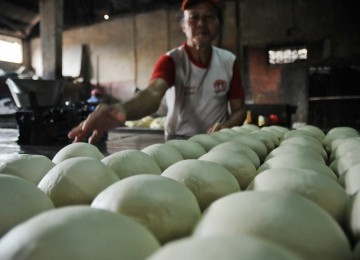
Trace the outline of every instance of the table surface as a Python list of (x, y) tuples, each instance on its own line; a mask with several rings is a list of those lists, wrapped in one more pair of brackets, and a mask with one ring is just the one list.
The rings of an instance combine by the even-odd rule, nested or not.
[[(118, 128), (108, 132), (107, 137), (96, 145), (102, 153), (106, 156), (121, 150), (132, 149), (140, 150), (150, 145), (157, 143), (164, 143), (165, 139), (162, 130), (140, 129), (130, 129)], [(40, 145), (42, 146), (32, 145), (19, 145), (17, 142), (19, 134), (17, 128), (0, 128), (0, 162), (18, 154), (33, 154), (44, 155), (51, 159), (52, 159), (57, 152), (62, 148), (67, 145), (66, 143), (60, 144)]]

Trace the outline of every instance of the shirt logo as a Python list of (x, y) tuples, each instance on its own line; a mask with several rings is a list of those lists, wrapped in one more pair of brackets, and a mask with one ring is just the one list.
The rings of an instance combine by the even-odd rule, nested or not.
[(224, 80), (219, 79), (215, 81), (213, 85), (214, 89), (214, 91), (217, 95), (218, 94), (227, 90), (227, 82)]

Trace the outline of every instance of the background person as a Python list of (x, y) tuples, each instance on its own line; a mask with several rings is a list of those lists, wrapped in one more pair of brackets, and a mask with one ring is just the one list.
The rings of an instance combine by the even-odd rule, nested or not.
[(214, 42), (218, 36), (222, 21), (221, 5), (219, 1), (213, 0), (183, 0), (181, 7), (183, 18), (181, 24), (182, 29), (186, 37), (186, 41), (180, 46), (171, 50), (159, 58), (155, 65), (149, 84), (146, 88), (136, 93), (134, 97), (126, 102), (109, 105), (103, 104), (98, 105), (95, 111), (89, 115), (87, 119), (69, 132), (68, 137), (76, 142), (85, 140), (87, 138), (90, 143), (94, 143), (103, 133), (115, 127), (127, 120), (136, 120), (156, 112), (164, 95), (166, 95), (167, 113), (164, 131), (167, 138), (174, 136), (190, 136), (201, 133), (210, 133), (224, 128), (242, 124), (245, 118), (246, 113), (244, 105), (244, 91), (241, 84), (240, 71), (239, 65), (234, 54), (226, 50), (213, 46)]

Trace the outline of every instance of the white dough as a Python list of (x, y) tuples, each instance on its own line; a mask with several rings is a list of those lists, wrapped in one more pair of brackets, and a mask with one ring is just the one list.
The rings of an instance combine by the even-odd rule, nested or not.
[(90, 204), (97, 194), (111, 184), (119, 180), (118, 176), (107, 166), (103, 164), (100, 160), (87, 157), (76, 157), (65, 160), (59, 163), (50, 170), (39, 183), (38, 187), (50, 197), (54, 203), (56, 207), (78, 204)]
[(289, 168), (306, 169), (318, 171), (326, 176), (336, 180), (337, 178), (336, 174), (332, 171), (333, 170), (321, 161), (315, 159), (310, 156), (306, 155), (290, 154), (279, 154), (265, 161), (257, 170), (258, 173), (271, 168)]
[(322, 174), (315, 171), (300, 169), (292, 169), (280, 168), (276, 169), (272, 168), (262, 172), (256, 176), (248, 188), (248, 190), (263, 191), (273, 190), (276, 191), (290, 191), (303, 196), (313, 201), (329, 213), (340, 225), (344, 224), (345, 215), (345, 211), (349, 198), (344, 189), (340, 185), (340, 184), (332, 179), (327, 177)]
[(198, 134), (189, 138), (188, 140), (197, 142), (198, 143), (204, 148), (206, 152), (208, 151), (215, 146), (223, 142), (223, 141), (218, 138), (219, 137), (208, 135), (210, 134)]
[(149, 173), (150, 174), (158, 174), (160, 175), (162, 171), (156, 162), (154, 158), (147, 154), (141, 151), (129, 149), (130, 150), (125, 150), (119, 151), (107, 156), (103, 159), (101, 161), (115, 172), (120, 179), (122, 179), (133, 175)]
[(200, 157), (199, 160), (209, 161), (217, 164), (227, 169), (237, 180), (239, 184), (241, 189), (245, 189), (251, 181), (252, 181), (256, 174), (256, 168), (248, 158), (244, 155), (231, 151), (227, 150), (215, 149), (217, 150), (212, 150)]
[(4, 174), (0, 174), (0, 237), (4, 235), (5, 233), (18, 224), (44, 211), (54, 208), (54, 205), (48, 196), (38, 189), (36, 185), (19, 177)]
[(351, 250), (348, 240), (344, 232), (339, 225), (327, 212), (310, 200), (304, 197), (291, 192), (279, 191), (242, 191), (225, 196), (212, 203), (199, 222), (194, 231), (193, 236), (198, 237), (208, 237), (221, 235), (240, 234), (252, 235), (275, 242), (298, 254), (303, 259), (337, 259), (341, 260), (350, 258)]
[(168, 141), (165, 143), (172, 146), (179, 151), (183, 158), (184, 159), (196, 159), (200, 157), (202, 155), (206, 153), (206, 152), (202, 145), (194, 141), (181, 139), (173, 139)]
[(43, 155), (19, 154), (6, 160), (0, 163), (0, 173), (12, 175), (23, 178), (37, 185), (43, 177), (55, 164), (47, 157)]
[(239, 143), (234, 141), (230, 141), (222, 143), (218, 145), (217, 145), (210, 150), (210, 152), (214, 150), (220, 149), (221, 150), (225, 150), (236, 152), (246, 156), (253, 164), (256, 167), (254, 168), (258, 168), (260, 165), (260, 160), (258, 154), (252, 149), (248, 146), (244, 144)]
[(146, 147), (141, 150), (143, 152), (151, 156), (156, 162), (162, 171), (163, 171), (168, 167), (176, 162), (183, 160), (183, 158), (181, 154), (177, 149), (172, 146), (168, 144), (157, 143)]
[(113, 213), (105, 210), (95, 209), (88, 206), (69, 206), (47, 211), (40, 214), (17, 226), (4, 236), (0, 241), (0, 259), (15, 260), (44, 260), (83, 259), (89, 260), (104, 259), (120, 259), (143, 260), (157, 250), (160, 246), (158, 242), (148, 230), (134, 221), (125, 216)]
[(220, 235), (222, 236), (208, 237), (189, 237), (171, 242), (165, 245), (150, 256), (147, 260), (182, 260), (186, 259), (207, 260), (234, 260), (238, 259), (265, 260), (300, 260), (301, 258), (287, 249), (279, 245), (253, 236), (243, 235)]
[(167, 168), (161, 175), (175, 180), (187, 186), (195, 195), (202, 211), (208, 207), (212, 202), (219, 198), (234, 192), (240, 191), (240, 187), (235, 177), (227, 170), (223, 167), (213, 162), (193, 159), (187, 159), (176, 163)]
[(104, 158), (104, 156), (96, 146), (89, 143), (79, 142), (75, 143), (73, 143), (69, 144), (58, 151), (55, 155), (52, 160), (55, 164), (57, 164), (67, 159), (75, 157), (88, 157), (100, 160)]
[(162, 244), (171, 240), (190, 235), (193, 228), (201, 216), (200, 208), (197, 200), (194, 194), (184, 185), (176, 181), (166, 177), (156, 175), (143, 174), (128, 177), (113, 184), (96, 196), (91, 206), (97, 208), (101, 208), (129, 216), (149, 229)]

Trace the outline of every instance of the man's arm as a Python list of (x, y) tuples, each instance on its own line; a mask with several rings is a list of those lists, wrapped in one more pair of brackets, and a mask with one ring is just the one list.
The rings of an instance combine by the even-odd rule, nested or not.
[(152, 80), (147, 88), (143, 90), (138, 92), (133, 98), (121, 104), (126, 114), (126, 120), (136, 120), (156, 112), (159, 106), (164, 95), (168, 88), (168, 83), (164, 80), (160, 78), (157, 78)]
[(89, 143), (95, 143), (96, 141), (103, 133), (116, 127), (127, 120), (133, 120), (155, 113), (168, 87), (168, 83), (165, 80), (158, 78), (152, 80), (147, 88), (139, 92), (131, 99), (123, 103), (118, 103), (110, 105), (104, 104), (98, 105), (94, 112), (89, 115), (86, 120), (82, 122), (68, 133), (68, 138), (76, 142), (85, 140), (87, 137)]
[(220, 130), (223, 128), (230, 128), (234, 126), (240, 125), (244, 122), (246, 115), (246, 111), (243, 99), (233, 99), (229, 101), (230, 105), (230, 115), (228, 119), (223, 123), (218, 122), (208, 130), (208, 133), (212, 133)]

